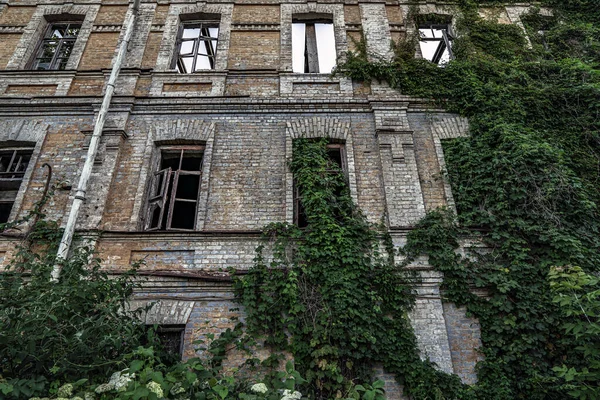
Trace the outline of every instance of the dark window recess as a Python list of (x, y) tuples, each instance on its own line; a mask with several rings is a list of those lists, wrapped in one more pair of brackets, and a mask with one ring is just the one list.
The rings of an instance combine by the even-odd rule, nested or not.
[(446, 63), (453, 58), (453, 55), (451, 47), (451, 42), (453, 38), (449, 24), (421, 24), (419, 27), (420, 47), (423, 58), (439, 65)]
[[(327, 145), (327, 153), (330, 160), (334, 163), (342, 170), (344, 174), (347, 174), (347, 168), (344, 144), (337, 144), (331, 143)], [(303, 206), (300, 197), (299, 189), (294, 182), (294, 223), (301, 228), (305, 228), (308, 224), (308, 220)], [(338, 170), (332, 169), (328, 171), (330, 174), (334, 174), (338, 172)], [(341, 195), (341, 193), (336, 193), (336, 195)]]
[(59, 24), (51, 24), (48, 28), (40, 45), (35, 58), (33, 62), (32, 69), (37, 70), (64, 70), (71, 54), (76, 40), (81, 27), (81, 23), (61, 23)]
[(179, 73), (190, 73), (200, 70), (211, 70), (215, 69), (215, 64), (219, 27), (218, 22), (185, 22), (180, 26), (177, 43), (176, 60), (176, 67)]
[(157, 330), (157, 335), (159, 339), (163, 349), (167, 354), (175, 359), (180, 359), (183, 351), (183, 337), (185, 329), (185, 325), (160, 325)]
[(204, 146), (179, 146), (177, 147), (162, 147), (159, 170), (153, 173), (148, 201), (148, 209), (145, 230), (194, 230), (196, 226), (196, 221)]
[(12, 208), (23, 179), (25, 172), (30, 161), (33, 150), (32, 148), (13, 148), (9, 149), (0, 149), (0, 224), (8, 221)]

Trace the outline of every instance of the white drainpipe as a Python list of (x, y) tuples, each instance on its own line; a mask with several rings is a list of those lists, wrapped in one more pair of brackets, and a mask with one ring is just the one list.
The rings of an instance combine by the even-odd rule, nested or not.
[(61, 268), (61, 259), (66, 261), (71, 246), (77, 218), (82, 204), (85, 199), (88, 182), (90, 178), (94, 161), (97, 153), (105, 122), (107, 116), (114, 91), (117, 78), (126, 55), (129, 42), (132, 36), (136, 17), (139, 9), (140, 0), (134, 0), (132, 12), (129, 16), (126, 22), (126, 29), (123, 41), (121, 42), (119, 50), (114, 62), (110, 77), (106, 87), (105, 93), (101, 107), (97, 117), (84, 166), (80, 178), (63, 236), (57, 254), (57, 261), (51, 273), (51, 279), (56, 282), (60, 276)]

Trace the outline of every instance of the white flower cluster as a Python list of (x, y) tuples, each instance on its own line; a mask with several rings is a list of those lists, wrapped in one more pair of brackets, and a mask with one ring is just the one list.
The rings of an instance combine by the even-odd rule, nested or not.
[(250, 389), (252, 392), (259, 393), (263, 394), (267, 392), (268, 390), (267, 386), (263, 383), (256, 383), (258, 384), (254, 384)]
[(152, 381), (151, 381), (147, 383), (146, 387), (152, 392), (156, 394), (157, 398), (161, 399), (164, 396), (162, 388), (160, 384), (156, 382)]
[[(130, 382), (135, 378), (135, 373), (123, 373), (124, 370), (112, 374), (108, 383), (102, 384), (96, 387), (95, 391), (98, 395), (112, 390), (116, 390), (120, 392), (125, 391)], [(86, 393), (86, 400), (88, 400), (88, 393)]]
[(293, 392), (287, 389), (283, 391), (283, 398), (282, 396), (281, 400), (298, 400), (302, 398), (302, 394), (300, 392), (296, 391)]
[(128, 385), (135, 377), (135, 373), (123, 373), (123, 371), (115, 372), (111, 377), (109, 381), (109, 385), (112, 385), (115, 390), (119, 391), (125, 391)]
[(62, 398), (68, 398), (72, 395), (73, 389), (73, 385), (69, 383), (67, 383), (59, 388), (57, 392), (57, 397)]

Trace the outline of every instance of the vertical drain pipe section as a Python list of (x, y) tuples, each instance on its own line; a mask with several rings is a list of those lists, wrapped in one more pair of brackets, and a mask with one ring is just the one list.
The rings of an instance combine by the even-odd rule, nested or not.
[(87, 187), (91, 174), (94, 161), (96, 157), (102, 133), (113, 95), (116, 81), (127, 52), (129, 42), (132, 36), (135, 22), (139, 9), (140, 0), (134, 0), (133, 5), (132, 12), (126, 22), (126, 29), (124, 37), (121, 43), (107, 84), (105, 93), (101, 107), (97, 117), (84, 166), (82, 171), (63, 236), (61, 240), (57, 254), (57, 260), (51, 274), (51, 281), (57, 281), (60, 275), (61, 269), (61, 262), (67, 259), (71, 245), (79, 212), (82, 204), (85, 199)]

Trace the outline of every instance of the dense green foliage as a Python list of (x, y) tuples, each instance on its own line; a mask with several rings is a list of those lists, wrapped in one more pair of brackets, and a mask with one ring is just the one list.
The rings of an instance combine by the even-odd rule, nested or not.
[[(32, 228), (19, 246), (6, 271), (0, 274), (0, 393), (10, 398), (26, 398), (47, 392), (52, 382), (65, 382), (83, 379), (91, 380), (125, 366), (122, 357), (143, 343), (147, 343), (146, 329), (134, 313), (124, 312), (124, 307), (136, 284), (129, 274), (113, 279), (100, 269), (99, 260), (93, 258), (88, 248), (81, 246), (63, 266), (59, 282), (50, 281), (50, 273), (56, 262), (56, 244), (60, 238), (61, 232), (56, 225), (36, 218)], [(35, 243), (35, 250), (31, 249), (31, 243)]]
[(600, 331), (600, 278), (586, 273), (579, 267), (569, 267), (567, 268), (553, 268), (549, 273), (550, 284), (553, 295), (553, 302), (559, 305), (563, 316), (561, 323), (561, 327), (567, 336), (575, 336), (579, 345), (576, 349), (586, 361), (585, 365), (579, 369), (564, 364), (553, 369), (567, 382), (568, 393), (574, 397), (582, 399), (596, 399), (600, 397), (600, 387), (598, 383), (600, 379)]
[[(600, 266), (599, 205), (600, 155), (600, 11), (594, 1), (546, 1), (554, 10), (554, 17), (544, 17), (535, 12), (522, 17), (531, 43), (531, 48), (518, 27), (481, 20), (477, 12), (478, 1), (460, 1), (459, 36), (453, 47), (456, 59), (441, 68), (424, 60), (416, 60), (408, 49), (416, 43), (410, 40), (397, 45), (397, 58), (391, 62), (368, 63), (365, 52), (350, 55), (340, 71), (358, 79), (384, 79), (404, 94), (432, 98), (448, 110), (470, 118), (470, 136), (444, 143), (447, 167), (457, 206), (459, 226), (480, 232), (478, 239), (486, 249), (463, 259), (455, 253), (461, 235), (452, 216), (444, 212), (433, 213), (410, 235), (406, 253), (411, 256), (427, 253), (433, 266), (445, 272), (444, 288), (450, 300), (464, 305), (481, 323), (484, 361), (478, 365), (479, 384), (472, 389), (480, 399), (564, 399), (570, 395), (577, 396), (563, 374), (557, 377), (555, 369), (564, 366), (571, 371), (583, 371), (598, 361), (598, 353), (582, 356), (581, 349), (598, 340), (597, 336), (583, 336), (564, 329), (564, 310), (560, 303), (555, 303), (547, 275), (551, 266), (579, 265), (586, 272), (597, 272)], [(482, 288), (488, 294), (485, 298), (472, 295), (470, 287)]]
[(289, 166), (293, 173), (308, 220), (307, 228), (283, 224), (272, 225), (265, 233), (272, 239), (268, 247), (272, 254), (264, 255), (265, 249), (260, 247), (255, 266), (246, 277), (238, 282), (237, 291), (245, 308), (249, 334), (264, 334), (266, 344), (291, 353), (298, 369), (307, 381), (303, 388), (313, 399), (347, 398), (357, 382), (371, 382), (374, 364), (382, 364), (387, 371), (394, 373), (406, 392), (416, 399), (435, 399), (447, 392), (460, 393), (463, 389), (458, 378), (435, 370), (430, 363), (419, 360), (415, 337), (406, 314), (415, 300), (410, 288), (410, 278), (394, 261), (394, 253), (389, 238), (370, 225), (352, 201), (345, 177), (340, 168), (327, 155), (326, 140), (295, 139), (293, 146), (293, 156)]

